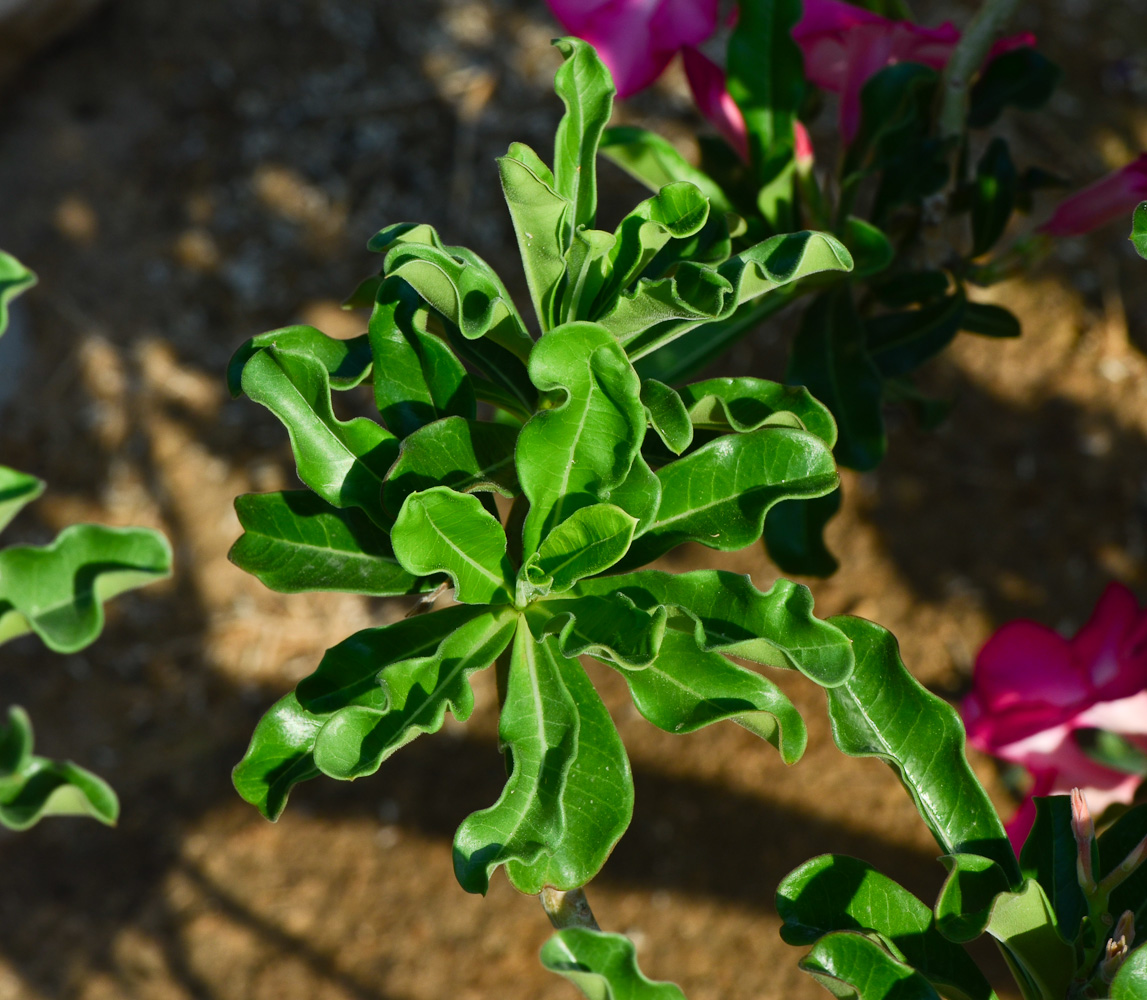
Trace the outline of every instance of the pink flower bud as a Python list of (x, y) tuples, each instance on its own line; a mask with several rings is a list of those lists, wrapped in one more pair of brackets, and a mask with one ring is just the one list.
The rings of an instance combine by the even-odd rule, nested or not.
[(1077, 787), (1071, 790), (1072, 829), (1077, 848), (1077, 871), (1078, 881), (1085, 894), (1089, 896), (1095, 893), (1096, 885), (1094, 876), (1092, 855), (1095, 836), (1094, 824), (1083, 793)]

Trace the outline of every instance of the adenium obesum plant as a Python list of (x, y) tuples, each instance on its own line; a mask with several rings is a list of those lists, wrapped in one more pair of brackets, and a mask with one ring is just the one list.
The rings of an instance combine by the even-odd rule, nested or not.
[[(89, 524), (71, 525), (47, 546), (11, 546), (0, 551), (0, 643), (33, 632), (52, 652), (74, 653), (95, 641), (104, 624), (103, 602), (124, 591), (162, 579), (171, 573), (171, 550), (163, 534), (146, 528), (113, 528)], [(17, 830), (29, 828), (46, 815), (84, 815), (114, 825), (120, 806), (112, 788), (96, 775), (69, 761), (58, 761), (34, 755), (31, 720), (20, 706), (9, 706), (6, 724), (0, 722), (0, 825)], [(42, 494), (45, 484), (35, 477), (0, 465), (0, 530), (4, 529), (21, 509)], [(8, 327), (8, 306), (13, 297), (35, 284), (36, 276), (11, 256), (0, 251), (0, 336)]]
[(1023, 843), (1036, 817), (1034, 798), (1081, 789), (1098, 816), (1111, 803), (1129, 803), (1147, 770), (1147, 615), (1127, 587), (1114, 583), (1105, 590), (1091, 618), (1070, 641), (1036, 622), (1021, 620), (1005, 624), (987, 642), (977, 657), (973, 677), (974, 687), (961, 706), (970, 744), (981, 750), (1029, 769), (1034, 779), (1033, 787), (1007, 830), (1017, 848)]

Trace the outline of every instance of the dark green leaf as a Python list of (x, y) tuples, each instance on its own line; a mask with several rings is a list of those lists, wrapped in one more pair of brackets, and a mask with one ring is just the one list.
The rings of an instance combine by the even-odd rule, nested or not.
[(0, 551), (0, 642), (32, 631), (54, 652), (73, 653), (93, 642), (104, 625), (103, 603), (126, 590), (137, 588), (167, 577), (171, 571), (171, 550), (163, 534), (146, 528), (112, 528), (96, 525), (82, 524), (67, 527), (48, 546), (14, 546)]
[(831, 933), (821, 938), (806, 957), (800, 961), (800, 966), (840, 1000), (940, 1000), (939, 995), (921, 974), (893, 956), (878, 943), (861, 934), (847, 931)]
[(867, 278), (884, 271), (892, 262), (895, 256), (895, 251), (887, 236), (877, 227), (855, 216), (850, 216), (846, 219), (843, 241), (852, 255), (854, 262), (853, 277), (858, 280)]
[(9, 321), (8, 307), (11, 300), (34, 285), (37, 280), (35, 274), (27, 269), (15, 258), (0, 250), (0, 337), (6, 331)]
[(600, 152), (654, 192), (659, 192), (664, 186), (676, 182), (689, 182), (698, 188), (708, 201), (712, 212), (722, 214), (734, 211), (732, 205), (725, 193), (707, 174), (692, 165), (664, 138), (646, 130), (630, 126), (619, 126), (605, 129), (601, 141)]
[(583, 928), (566, 928), (553, 935), (541, 949), (541, 962), (547, 969), (568, 979), (590, 1000), (685, 1000), (684, 994), (674, 983), (651, 981), (642, 974), (637, 965), (634, 945), (628, 938), (617, 934), (608, 934)]
[(796, 946), (809, 944), (834, 931), (854, 931), (878, 934), (897, 948), (909, 965), (919, 971), (934, 987), (955, 1000), (995, 1000), (990, 985), (966, 951), (945, 938), (936, 928), (930, 908), (901, 886), (863, 861), (840, 855), (822, 855), (803, 864), (783, 879), (776, 893), (776, 910), (784, 923), (781, 932), (785, 941)]
[(1135, 210), (1133, 216), (1133, 226), (1130, 238), (1138, 254), (1147, 260), (1147, 202), (1142, 202)]
[(941, 933), (952, 942), (970, 942), (984, 932), (989, 922), (993, 905), (998, 895), (1009, 890), (1008, 878), (998, 864), (990, 859), (971, 854), (957, 854), (940, 857), (948, 874), (939, 894), (935, 909), (936, 921)]
[(426, 589), (425, 581), (406, 572), (395, 559), (388, 536), (358, 511), (336, 509), (309, 491), (287, 491), (274, 493), (244, 495), (236, 498), (235, 507), (244, 532), (230, 550), (229, 560), (271, 589), (284, 593), (335, 591), (380, 596), (404, 595)]
[(305, 711), (293, 691), (279, 700), (261, 718), (254, 731), (247, 751), (232, 772), (233, 785), (240, 796), (258, 809), (263, 816), (273, 821), (278, 819), (286, 805), (288, 797), (294, 785), (319, 776), (312, 754), (315, 739), (326, 717)]
[(237, 397), (246, 390), (242, 383), (245, 368), (252, 357), (267, 349), (278, 355), (296, 355), (321, 367), (326, 373), (326, 380), (330, 387), (339, 390), (347, 390), (359, 384), (372, 372), (371, 348), (366, 334), (347, 340), (332, 338), (311, 326), (297, 325), (263, 333), (245, 342), (235, 353), (228, 364), (227, 381), (231, 396)]
[(507, 541), (500, 523), (484, 509), (476, 496), (456, 492), (445, 485), (409, 494), (398, 513), (391, 536), (396, 559), (412, 574), (424, 577), (443, 571), (453, 579), (456, 601), (469, 604), (500, 604), (512, 601), (514, 572), (506, 555)]
[(971, 216), (973, 235), (973, 257), (989, 252), (1003, 234), (1016, 204), (1018, 175), (1006, 141), (999, 136), (992, 140), (978, 163), (972, 190)]
[(4, 529), (22, 508), (42, 494), (46, 483), (35, 477), (4, 466), (0, 466), (0, 532)]
[(670, 387), (653, 379), (645, 379), (641, 385), (641, 400), (650, 424), (668, 449), (678, 456), (689, 447), (693, 437), (693, 424), (680, 395)]
[(774, 425), (800, 427), (817, 436), (831, 448), (836, 442), (837, 434), (835, 422), (829, 410), (802, 387), (787, 386), (751, 377), (716, 378), (686, 385), (679, 392), (693, 427), (699, 430), (743, 433)]
[[(1122, 815), (1098, 837), (1098, 850), (1099, 856), (1098, 877), (1102, 879), (1109, 878), (1127, 859), (1137, 857), (1133, 852), (1147, 835), (1147, 805), (1136, 805)], [(1127, 874), (1122, 882), (1113, 889), (1109, 898), (1109, 911), (1117, 918), (1124, 912), (1130, 910), (1135, 914), (1136, 927), (1142, 929), (1147, 928), (1147, 865), (1141, 863), (1135, 870)]]
[(44, 817), (57, 815), (88, 816), (108, 825), (115, 825), (120, 810), (115, 792), (99, 777), (69, 761), (56, 761), (32, 755), (33, 733), (30, 719), (22, 708), (14, 705), (8, 709), (8, 724), (0, 723), (0, 825), (15, 830), (26, 830)]
[(960, 321), (960, 330), (994, 338), (1015, 338), (1020, 336), (1022, 331), (1019, 321), (1013, 313), (1003, 307), (986, 303), (966, 302)]
[[(533, 413), (537, 400), (537, 393), (529, 378), (526, 365), (516, 354), (485, 337), (475, 341), (467, 340), (452, 323), (443, 322), (443, 334), (456, 356), (473, 366), (488, 377), (500, 398), (487, 398), (515, 415), (518, 419), (525, 420)], [(472, 379), (476, 391), (478, 387), (478, 380)]]
[(1073, 941), (1078, 933), (1081, 921), (1087, 912), (1087, 904), (1078, 881), (1077, 863), (1078, 852), (1071, 824), (1071, 801), (1069, 796), (1035, 797), (1036, 820), (1020, 853), (1021, 871), (1025, 878), (1034, 878), (1041, 884), (1055, 911), (1059, 928), (1067, 940)]
[(817, 297), (806, 312), (793, 344), (786, 378), (787, 382), (804, 386), (831, 411), (839, 432), (835, 453), (841, 464), (861, 470), (873, 469), (882, 458), (887, 446), (882, 410), (881, 376), (866, 349), (864, 327), (856, 310), (849, 290), (845, 288)]
[(876, 756), (894, 769), (945, 854), (977, 854), (998, 862), (1013, 887), (1019, 883), (1019, 867), (998, 815), (964, 756), (965, 732), (956, 709), (920, 685), (903, 666), (894, 636), (882, 627), (859, 618), (841, 616), (828, 620), (852, 640), (856, 656), (856, 669), (844, 684), (827, 689), (830, 719), (835, 743), (846, 754), (857, 757)]
[(1006, 107), (1011, 106), (1024, 110), (1036, 110), (1046, 103), (1062, 75), (1060, 69), (1034, 48), (1025, 46), (1000, 55), (988, 64), (971, 90), (968, 123), (972, 128), (983, 128), (995, 122)]
[(906, 375), (942, 351), (955, 337), (960, 330), (967, 301), (962, 292), (956, 292), (946, 298), (914, 310), (885, 314), (865, 321), (868, 354), (881, 373), (890, 378)]
[(881, 304), (894, 309), (898, 309), (913, 305), (923, 305), (934, 301), (947, 294), (950, 282), (948, 274), (942, 270), (903, 271), (874, 286), (873, 294)]
[(828, 549), (824, 539), (824, 531), (828, 521), (839, 511), (842, 493), (839, 489), (822, 497), (806, 500), (785, 501), (775, 506), (767, 515), (763, 534), (769, 557), (783, 572), (808, 576), (827, 577), (836, 572), (838, 561)]
[(613, 665), (645, 669), (657, 656), (666, 632), (667, 611), (661, 606), (642, 611), (624, 594), (611, 593), (544, 602), (541, 609), (553, 616), (545, 626), (547, 632), (558, 632), (558, 649), (566, 658), (589, 654)]

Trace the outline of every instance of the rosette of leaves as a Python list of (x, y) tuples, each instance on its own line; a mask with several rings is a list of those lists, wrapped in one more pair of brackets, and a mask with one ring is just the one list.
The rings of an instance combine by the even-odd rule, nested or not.
[(1147, 948), (1137, 944), (1134, 928), (1147, 926), (1146, 806), (1131, 808), (1097, 839), (1073, 821), (1071, 800), (1066, 795), (1037, 799), (1038, 819), (1017, 861), (998, 816), (964, 757), (964, 732), (956, 710), (915, 681), (901, 662), (893, 636), (879, 626), (853, 617), (829, 620), (853, 640), (857, 667), (845, 682), (827, 691), (834, 741), (847, 755), (880, 757), (894, 769), (943, 852), (940, 859), (948, 874), (932, 907), (862, 860), (830, 854), (809, 860), (786, 877), (778, 888), (776, 904), (786, 942), (813, 947), (800, 964), (836, 996), (872, 1000), (894, 997), (964, 1000), (993, 1000), (996, 995), (964, 945), (987, 933), (1000, 948), (1025, 1000), (1072, 1000), (1087, 997), (1147, 997)]
[[(853, 666), (851, 643), (839, 629), (813, 618), (809, 591), (782, 579), (763, 594), (745, 577), (718, 571), (673, 574), (640, 568), (687, 541), (729, 551), (759, 540), (766, 511), (781, 500), (822, 496), (837, 486), (832, 416), (805, 392), (754, 379), (717, 379), (677, 390), (639, 377), (632, 364), (705, 320), (816, 268), (847, 266), (847, 252), (830, 238), (808, 233), (778, 237), (712, 265), (698, 236), (710, 216), (707, 199), (690, 184), (670, 184), (607, 233), (594, 229), (596, 143), (610, 112), (613, 83), (591, 49), (578, 41), (559, 41), (565, 59), (556, 86), (566, 104), (551, 170), (532, 149), (516, 144), (499, 164), (541, 335), (536, 340), (496, 274), (469, 249), (446, 246), (429, 226), (390, 226), (370, 243), (386, 256), (382, 273), (355, 293), (374, 302), (367, 335), (340, 343), (306, 326), (271, 332), (242, 346), (229, 369), (232, 388), (267, 406), (287, 427), (303, 490), (238, 499), (244, 533), (231, 554), (236, 563), (280, 591), (336, 589), (377, 596), (408, 595), (448, 585), (452, 605), (357, 633), (328, 651), (316, 670), (265, 715), (233, 777), (239, 793), (273, 820), (295, 784), (322, 774), (342, 780), (370, 775), (404, 744), (442, 726), (446, 710), (465, 721), (474, 706), (470, 675), (494, 664), (500, 704), (499, 739), (510, 763), (506, 788), (494, 804), (463, 819), (454, 841), (455, 872), (465, 889), (483, 893), (498, 865), (523, 892), (581, 886), (595, 874), (630, 821), (634, 793), (626, 749), (578, 657), (590, 656), (624, 676), (639, 711), (654, 725), (678, 734), (730, 718), (772, 743), (789, 763), (801, 756), (807, 736), (799, 713), (770, 680), (729, 657), (802, 671), (828, 687), (845, 682)], [(331, 392), (369, 384), (381, 419), (335, 417)]]
[[(103, 602), (124, 591), (150, 583), (170, 575), (172, 554), (164, 536), (154, 530), (139, 528), (112, 528), (82, 523), (68, 527), (46, 546), (13, 546), (0, 550), (0, 643), (33, 632), (51, 651), (73, 653), (95, 641), (104, 624)], [(45, 815), (86, 815), (112, 825), (118, 816), (118, 802), (114, 792), (102, 779), (69, 761), (56, 761), (34, 755), (31, 720), (20, 706), (9, 707), (7, 724), (0, 723), (0, 825), (13, 829), (29, 828)], [(0, 532), (29, 503), (42, 494), (45, 484), (37, 478), (0, 465)], [(35, 276), (11, 256), (0, 251), (0, 336), (7, 329), (9, 300), (35, 283)]]
[[(993, 338), (1017, 338), (1021, 324), (1005, 307), (972, 301), (967, 287), (990, 284), (1021, 267), (1029, 250), (1019, 247), (997, 251), (1013, 214), (1029, 209), (1034, 191), (1060, 182), (1044, 171), (1017, 167), (1004, 137), (987, 137), (1006, 109), (1035, 110), (1050, 97), (1060, 71), (1033, 47), (1020, 46), (992, 60), (973, 83), (963, 135), (942, 139), (938, 125), (940, 74), (928, 66), (901, 61), (874, 74), (862, 88), (860, 129), (841, 151), (835, 178), (825, 184), (811, 163), (797, 163), (794, 129), (800, 117), (811, 118), (824, 103), (805, 78), (801, 52), (790, 33), (801, 17), (801, 0), (755, 0), (741, 3), (726, 55), (728, 90), (743, 115), (750, 157), (747, 163), (722, 139), (701, 137), (701, 166), (694, 166), (661, 137), (631, 125), (608, 129), (603, 138), (603, 153), (654, 191), (671, 182), (691, 182), (704, 191), (712, 206), (743, 220), (728, 236), (731, 252), (802, 224), (830, 231), (850, 249), (856, 267), (848, 273), (824, 273), (795, 282), (708, 322), (637, 365), (641, 375), (674, 385), (694, 374), (799, 296), (813, 296), (792, 342), (784, 381), (805, 386), (832, 411), (840, 432), (835, 451), (838, 463), (861, 471), (877, 467), (888, 448), (884, 411), (890, 403), (908, 408), (925, 428), (935, 426), (945, 418), (950, 403), (926, 396), (913, 375), (963, 332)], [(771, 554), (784, 571), (823, 576), (835, 571), (836, 562), (824, 547), (821, 531), (840, 505), (834, 501), (781, 505), (765, 527)]]

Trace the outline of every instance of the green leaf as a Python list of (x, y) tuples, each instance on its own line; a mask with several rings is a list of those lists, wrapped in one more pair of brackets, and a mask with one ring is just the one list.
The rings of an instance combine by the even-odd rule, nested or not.
[(0, 724), (0, 825), (13, 830), (26, 830), (45, 816), (60, 815), (88, 816), (108, 825), (115, 825), (119, 812), (119, 803), (114, 791), (102, 779), (69, 761), (60, 762), (32, 755), (33, 733), (30, 719), (22, 708), (14, 705), (8, 709), (8, 725)]
[(679, 455), (689, 447), (693, 438), (693, 424), (680, 395), (670, 387), (653, 379), (645, 379), (641, 384), (641, 399), (650, 425), (673, 454)]
[(699, 430), (747, 432), (771, 425), (800, 427), (817, 436), (831, 448), (836, 443), (837, 433), (835, 422), (829, 410), (802, 387), (785, 385), (751, 377), (711, 379), (685, 386), (679, 392), (693, 427)]
[(9, 321), (8, 307), (11, 300), (37, 283), (37, 276), (25, 267), (15, 258), (0, 250), (0, 337), (6, 331)]
[(419, 317), (421, 298), (403, 279), (390, 277), (379, 285), (369, 324), (368, 334), (375, 370), (373, 385), (376, 403), (385, 423), (399, 438), (405, 438), (421, 427), (443, 417), (452, 415), (472, 419), (476, 412), (474, 388), (463, 366), (443, 341), (425, 330)]
[[(333, 413), (329, 372), (322, 360), (302, 352), (280, 351), (272, 344), (249, 353), (245, 344), (232, 360), (232, 368), (241, 363), (241, 389), (253, 400), (267, 407), (287, 428), (300, 480), (334, 507), (355, 507), (364, 511), (376, 524), (385, 525), (388, 521), (381, 507), (381, 488), (387, 472), (398, 453), (398, 439), (380, 425), (362, 416), (343, 422)], [(237, 361), (246, 352), (246, 361)]]
[(1147, 946), (1142, 945), (1131, 952), (1120, 968), (1112, 983), (1110, 994), (1111, 1000), (1138, 1000), (1147, 995)]
[(686, 261), (680, 264), (672, 277), (639, 280), (633, 290), (622, 293), (611, 310), (598, 320), (622, 343), (632, 360), (640, 358), (705, 323), (725, 320), (732, 316), (738, 305), (815, 272), (852, 270), (853, 262), (848, 250), (836, 238), (824, 233), (804, 232), (774, 236), (745, 250), (713, 268)]
[(848, 289), (843, 288), (816, 298), (806, 312), (792, 346), (786, 382), (804, 386), (831, 411), (839, 432), (835, 453), (841, 464), (860, 470), (873, 469), (882, 458), (887, 446), (882, 410), (881, 375), (866, 350), (865, 331)]
[(232, 781), (240, 797), (257, 808), (265, 818), (276, 822), (285, 807), (290, 792), (296, 784), (317, 777), (320, 773), (314, 762), (312, 753), (316, 736), (324, 721), (324, 717), (309, 712), (300, 705), (295, 693), (291, 692), (279, 700), (262, 716), (253, 733), (247, 751), (232, 772)]
[[(1097, 871), (1099, 880), (1110, 877), (1130, 855), (1147, 834), (1147, 804), (1133, 807), (1121, 816), (1098, 837), (1099, 862)], [(1147, 865), (1141, 864), (1113, 889), (1109, 898), (1109, 912), (1116, 917), (1129, 910), (1134, 913), (1137, 928), (1147, 928)]]
[(949, 873), (940, 891), (935, 908), (937, 926), (947, 939), (954, 942), (970, 942), (984, 932), (989, 920), (993, 904), (998, 895), (1009, 890), (1008, 878), (996, 862), (975, 854), (957, 854), (940, 857), (941, 862)]
[(560, 839), (551, 845), (532, 863), (511, 859), (507, 864), (507, 873), (511, 882), (519, 891), (535, 895), (548, 885), (563, 890), (585, 885), (597, 874), (632, 818), (634, 793), (630, 764), (620, 737), (609, 714), (579, 663), (574, 659), (556, 658), (562, 680), (574, 703), (578, 714), (577, 753), (566, 775), (561, 795), (561, 807), (566, 821)]
[(6, 527), (22, 508), (42, 494), (46, 483), (35, 477), (4, 466), (0, 466), (0, 532)]
[(545, 631), (558, 633), (557, 645), (563, 656), (572, 657), (590, 654), (612, 665), (644, 669), (656, 658), (666, 632), (667, 611), (662, 606), (643, 610), (624, 594), (613, 593), (569, 598), (561, 601), (546, 601), (541, 609), (554, 616), (546, 622)]
[(998, 815), (965, 758), (965, 732), (956, 709), (918, 683), (903, 666), (894, 636), (880, 626), (856, 617), (840, 616), (828, 620), (852, 640), (856, 656), (856, 669), (844, 684), (827, 689), (832, 735), (838, 747), (851, 757), (878, 757), (894, 769), (945, 854), (977, 854), (999, 863), (1012, 887), (1020, 883), (1019, 867)]
[(1142, 202), (1135, 210), (1133, 216), (1133, 226), (1130, 238), (1138, 254), (1147, 260), (1147, 202)]
[(541, 949), (541, 960), (545, 968), (568, 979), (590, 1000), (685, 1000), (684, 994), (674, 983), (651, 981), (643, 975), (637, 965), (635, 948), (632, 941), (622, 935), (605, 933), (582, 928), (566, 928), (553, 935)]
[(921, 974), (893, 956), (878, 943), (859, 933), (845, 931), (832, 933), (822, 937), (800, 963), (800, 967), (811, 975), (836, 997), (842, 1000), (940, 1000), (939, 995)]
[[(1074, 941), (1088, 908), (1078, 880), (1077, 864), (1078, 852), (1071, 824), (1071, 801), (1068, 795), (1035, 797), (1036, 819), (1020, 854), (1021, 871), (1025, 878), (1034, 878), (1039, 882), (1055, 911), (1058, 925), (1066, 940)], [(1103, 843), (1101, 839), (1100, 850), (1102, 859)]]
[(245, 342), (230, 359), (227, 370), (227, 382), (231, 397), (237, 397), (246, 390), (242, 383), (244, 371), (250, 359), (262, 351), (268, 350), (277, 355), (295, 355), (320, 366), (326, 373), (326, 380), (333, 389), (347, 390), (357, 386), (372, 372), (371, 348), (366, 334), (347, 340), (332, 338), (311, 326), (297, 325), (263, 333)]
[(1018, 175), (1005, 139), (995, 136), (985, 151), (978, 164), (972, 187), (971, 217), (973, 234), (973, 258), (987, 253), (1003, 235), (1016, 203), (1018, 183)]
[(630, 568), (645, 564), (685, 542), (694, 541), (723, 552), (742, 548), (761, 537), (766, 511), (780, 500), (821, 496), (836, 488), (838, 479), (831, 452), (825, 442), (807, 431), (784, 426), (766, 426), (752, 432), (722, 436), (657, 471), (663, 492), (657, 515), (642, 535), (635, 539), (622, 565)]
[(895, 258), (895, 250), (887, 236), (877, 227), (855, 216), (849, 216), (845, 221), (845, 231), (843, 235), (843, 241), (852, 255), (854, 262), (853, 278), (858, 280), (870, 277), (885, 271)]
[(1054, 912), (1039, 883), (1028, 878), (1019, 891), (1001, 893), (996, 898), (986, 930), (1001, 944), (1006, 959), (1020, 984), (1033, 984), (1038, 991), (1037, 997), (1054, 1000), (1065, 996), (1077, 972), (1074, 948), (1064, 940), (1057, 931)]
[(634, 535), (639, 535), (647, 529), (656, 515), (660, 505), (661, 495), (661, 483), (641, 454), (638, 453), (624, 482), (609, 493), (611, 502), (638, 520)]
[[(485, 337), (475, 341), (467, 340), (453, 324), (446, 321), (442, 323), (444, 337), (456, 356), (487, 376), (497, 397), (486, 397), (523, 421), (535, 410), (538, 393), (530, 381), (526, 365), (518, 355)], [(476, 393), (481, 381), (472, 378)]]
[(552, 592), (559, 593), (567, 590), (582, 578), (604, 572), (616, 563), (628, 550), (637, 520), (618, 507), (607, 504), (596, 504), (576, 511), (552, 530), (544, 539), (531, 565), (548, 578)]
[(960, 321), (960, 329), (967, 332), (999, 339), (1019, 337), (1022, 332), (1019, 320), (1006, 308), (986, 303), (966, 302)]
[(609, 267), (609, 253), (616, 248), (616, 237), (606, 232), (592, 229), (580, 228), (573, 233), (566, 255), (566, 285), (561, 299), (560, 318), (562, 323), (582, 319), (591, 319), (594, 312), (592, 306), (605, 282)]
[(809, 588), (781, 579), (766, 593), (757, 590), (748, 577), (715, 569), (673, 574), (655, 571), (580, 581), (574, 594), (621, 593), (647, 612), (660, 605), (676, 607), (694, 620), (694, 640), (699, 649), (735, 655), (771, 666), (799, 670), (824, 687), (844, 683), (854, 668), (853, 650), (850, 640), (836, 627), (813, 617), (813, 600)]
[(405, 439), (383, 489), (384, 508), (395, 514), (409, 495), (440, 484), (461, 493), (494, 492), (511, 499), (520, 492), (514, 466), (514, 449), (519, 429), (511, 426), (450, 416), (426, 425)]
[(640, 383), (623, 351), (602, 326), (578, 322), (554, 329), (537, 343), (528, 363), (531, 379), (541, 392), (564, 396), (555, 406), (538, 411), (520, 431), (516, 453), (517, 469), (522, 488), (530, 503), (523, 534), (523, 549), (527, 556), (536, 551), (543, 537), (576, 509), (610, 499), (610, 492), (626, 480), (644, 435), (646, 419), (639, 397)]
[[(395, 644), (383, 654), (389, 661), (378, 671), (379, 661), (375, 659), (375, 688), (368, 697), (334, 711), (315, 735), (313, 751), (314, 764), (322, 773), (340, 780), (351, 780), (375, 773), (387, 758), (421, 734), (440, 730), (447, 708), (460, 723), (468, 720), (474, 708), (474, 695), (468, 678), (475, 672), (491, 665), (511, 640), (517, 617), (509, 608), (486, 611), (447, 634), (433, 651), (423, 656), (395, 659), (395, 653), (406, 634), (390, 634)], [(357, 689), (361, 649), (350, 647), (339, 665), (341, 680), (350, 683), (339, 692), (347, 695)], [(300, 685), (300, 697), (312, 698), (318, 678), (331, 679), (321, 666), (308, 689)], [(329, 693), (319, 703), (330, 704), (333, 699)], [(408, 633), (416, 637), (418, 630), (410, 629)], [(440, 623), (430, 623), (440, 630)]]
[(500, 604), (512, 601), (514, 572), (506, 554), (507, 540), (499, 522), (484, 509), (475, 495), (456, 492), (444, 485), (408, 495), (402, 506), (392, 530), (392, 544), (399, 563), (415, 576), (425, 576), (444, 571), (454, 581), (456, 601), (472, 604)]
[(566, 269), (565, 255), (567, 247), (565, 234), (570, 227), (569, 216), (575, 211), (570, 202), (556, 191), (554, 176), (532, 149), (522, 143), (512, 143), (505, 157), (498, 160), (503, 192), (513, 223), (529, 289), (541, 330), (545, 333), (557, 323), (561, 288)]
[(838, 855), (825, 855), (809, 860), (785, 877), (776, 891), (776, 909), (783, 922), (781, 936), (791, 945), (809, 945), (827, 934), (841, 930), (878, 934), (895, 946), (899, 953), (937, 989), (954, 1000), (996, 1000), (989, 983), (965, 950), (945, 938), (937, 929), (930, 908), (900, 885), (859, 859)]
[(229, 553), (229, 560), (269, 588), (282, 593), (336, 591), (384, 597), (414, 593), (426, 588), (425, 581), (406, 572), (395, 558), (387, 535), (357, 511), (336, 509), (309, 491), (287, 491), (245, 495), (235, 498), (236, 511), (244, 531)]
[(891, 378), (906, 375), (941, 352), (955, 337), (960, 330), (967, 301), (962, 292), (957, 292), (945, 298), (914, 310), (881, 315), (866, 321), (866, 336), (869, 355), (883, 376)]
[(67, 527), (47, 547), (15, 546), (0, 551), (0, 643), (33, 630), (51, 651), (73, 654), (95, 640), (104, 625), (103, 602), (127, 590), (137, 588), (167, 577), (171, 571), (171, 549), (161, 533), (146, 528), (115, 528), (82, 524)]
[(497, 866), (513, 859), (532, 866), (542, 854), (559, 849), (566, 827), (563, 794), (570, 769), (578, 752), (579, 715), (576, 703), (566, 685), (558, 656), (549, 642), (536, 643), (524, 618), (519, 618), (505, 685), (505, 696), (499, 724), (499, 739), (512, 758), (512, 771), (501, 796), (493, 806), (467, 816), (456, 832), (453, 851), (456, 878), (466, 891), (486, 894), (491, 873)]
[(1025, 46), (1005, 53), (991, 60), (984, 69), (971, 91), (968, 124), (974, 128), (983, 128), (994, 123), (1006, 107), (1011, 106), (1024, 110), (1035, 110), (1043, 106), (1050, 97), (1061, 76), (1060, 69), (1033, 47)]
[(946, 295), (950, 284), (950, 279), (947, 272), (941, 270), (902, 271), (880, 282), (873, 290), (874, 297), (883, 305), (893, 309), (900, 309), (909, 306), (929, 303)]
[(838, 567), (838, 561), (828, 549), (824, 539), (824, 528), (840, 509), (842, 495), (839, 489), (822, 497), (806, 500), (784, 501), (771, 509), (766, 518), (763, 534), (769, 557), (784, 573), (821, 577), (831, 576)]
[(565, 60), (555, 75), (555, 91), (565, 104), (566, 111), (559, 122), (555, 138), (554, 173), (556, 191), (572, 205), (573, 211), (567, 223), (572, 228), (594, 225), (597, 204), (596, 183), (596, 157), (601, 135), (612, 114), (612, 100), (616, 91), (610, 73), (589, 43), (577, 38), (560, 38), (553, 41)]
[(802, 718), (789, 699), (770, 681), (754, 671), (736, 665), (720, 654), (699, 650), (693, 634), (670, 629), (665, 632), (655, 662), (638, 670), (617, 662), (610, 662), (626, 679), (637, 710), (652, 724), (669, 733), (689, 733), (716, 722), (730, 719), (776, 747), (786, 764), (795, 764), (802, 756), (807, 743), (807, 731)]
[(724, 191), (703, 171), (690, 164), (669, 141), (652, 132), (632, 126), (618, 126), (605, 129), (602, 136), (600, 153), (656, 193), (666, 185), (676, 182), (688, 182), (698, 188), (709, 203), (711, 212), (721, 214), (732, 212), (733, 207)]

